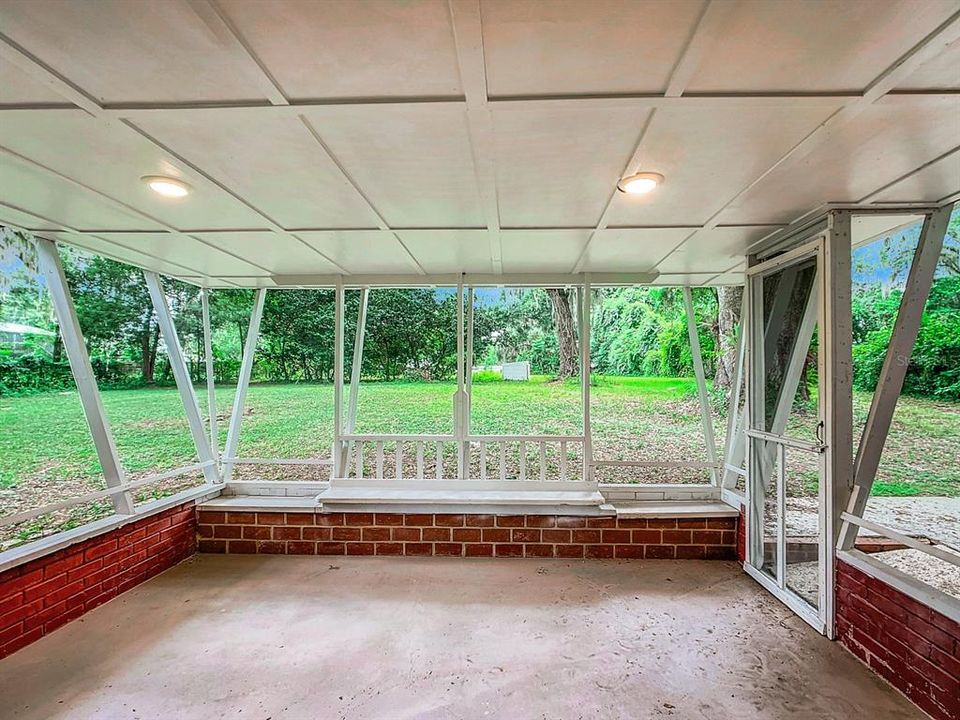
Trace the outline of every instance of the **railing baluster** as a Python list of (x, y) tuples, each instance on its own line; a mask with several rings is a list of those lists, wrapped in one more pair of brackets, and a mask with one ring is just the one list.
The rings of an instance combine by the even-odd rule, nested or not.
[(526, 479), (526, 461), (527, 443), (522, 440), (519, 444), (520, 459), (519, 457), (519, 479), (522, 481)]
[(403, 455), (402, 446), (403, 448), (403, 442), (397, 439), (395, 450), (395, 461), (396, 465), (395, 472), (395, 476), (397, 480), (401, 480), (403, 477), (402, 469)]
[(500, 464), (500, 479), (505, 481), (506, 477), (506, 441), (501, 441), (500, 444), (499, 462)]
[(480, 441), (479, 445), (480, 461), (480, 480), (486, 480), (487, 472), (486, 459), (486, 442)]
[(416, 446), (417, 479), (424, 479), (424, 442), (418, 441)]
[(567, 479), (567, 445), (566, 441), (560, 441), (560, 480), (564, 483)]
[(443, 445), (441, 441), (436, 441), (436, 480), (443, 480)]
[(540, 478), (541, 482), (546, 481), (546, 471), (547, 467), (546, 456), (546, 444), (544, 441), (540, 441), (539, 446), (540, 472)]
[(384, 459), (384, 442), (379, 440), (376, 444), (376, 479), (383, 479)]

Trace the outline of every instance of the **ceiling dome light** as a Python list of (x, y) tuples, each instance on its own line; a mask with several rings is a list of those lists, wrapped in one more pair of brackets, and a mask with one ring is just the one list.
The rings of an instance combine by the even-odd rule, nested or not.
[(663, 182), (664, 177), (658, 173), (646, 172), (642, 172), (622, 178), (617, 184), (617, 189), (623, 193), (632, 194), (645, 194), (650, 192)]
[(151, 188), (155, 192), (165, 197), (174, 198), (180, 198), (189, 194), (192, 189), (190, 185), (178, 179), (164, 176), (148, 175), (140, 179)]

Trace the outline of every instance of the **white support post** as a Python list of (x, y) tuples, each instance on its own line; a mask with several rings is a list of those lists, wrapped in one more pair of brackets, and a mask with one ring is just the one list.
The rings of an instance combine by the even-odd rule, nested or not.
[(203, 335), (205, 362), (205, 368), (208, 403), (208, 425), (210, 436), (210, 444), (214, 460), (219, 464), (219, 439), (215, 384), (215, 376), (209, 302), (209, 289), (201, 288), (200, 296), (201, 300)]
[(154, 271), (144, 271), (144, 277), (166, 348), (170, 365), (181, 399), (200, 463), (206, 463), (203, 468), (204, 478), (208, 484), (219, 484), (221, 479), (216, 466), (216, 460), (206, 434), (197, 399), (181, 345), (160, 278)]
[[(335, 291), (335, 321), (334, 356), (334, 443), (332, 455), (334, 462), (333, 477), (338, 479), (346, 475), (343, 463), (344, 457), (341, 451), (343, 443), (342, 439), (343, 429), (343, 391), (344, 369), (343, 347), (344, 339), (344, 288), (342, 276), (338, 276)], [(380, 447), (380, 464), (378, 477), (382, 477), (382, 447)]]
[(469, 460), (467, 442), (467, 394), (465, 388), (465, 380), (466, 370), (465, 365), (464, 320), (464, 293), (463, 274), (458, 279), (457, 292), (457, 314), (456, 318), (457, 334), (457, 390), (454, 396), (454, 427), (457, 444), (458, 468), (458, 478), (462, 480), (467, 478), (467, 472)]
[[(369, 288), (364, 287), (361, 292), (355, 335), (354, 349), (351, 370), (351, 377), (345, 428), (345, 434), (351, 434), (355, 431), (358, 406), (359, 383), (361, 378), (364, 339), (369, 293)], [(346, 470), (349, 456), (352, 452), (353, 445), (352, 441), (341, 449), (342, 456), (341, 467)]]
[(224, 483), (229, 482), (232, 476), (234, 459), (237, 451), (245, 401), (251, 375), (264, 305), (266, 289), (261, 288), (256, 291), (245, 343), (243, 356), (237, 384), (221, 469), (221, 476)]
[[(928, 215), (925, 219), (904, 290), (883, 365), (854, 462), (853, 481), (855, 486), (846, 510), (851, 515), (862, 517), (878, 470), (879, 464), (908, 368), (911, 354), (918, 334), (924, 309), (933, 283), (953, 205), (948, 205)], [(860, 526), (844, 522), (837, 549), (848, 550), (853, 548)]]
[[(45, 279), (56, 314), (64, 347), (76, 384), (81, 403), (103, 473), (107, 488), (112, 488), (124, 485), (125, 477), (118, 455), (76, 314), (75, 308), (55, 242), (38, 237), (35, 242), (39, 268)], [(129, 492), (111, 496), (115, 512), (124, 515), (134, 514), (133, 500)]]
[(683, 289), (683, 297), (686, 315), (688, 334), (698, 391), (702, 425), (703, 436), (706, 447), (708, 461), (713, 465), (710, 472), (712, 484), (716, 486), (720, 483), (717, 468), (717, 453), (710, 402), (706, 384), (705, 373), (692, 298), (692, 289), (687, 285)]
[(591, 284), (591, 277), (589, 273), (584, 273), (581, 300), (579, 305), (580, 321), (581, 384), (583, 411), (583, 456), (582, 477), (587, 483), (593, 479), (593, 472), (592, 437), (590, 405), (591, 401), (590, 381), (591, 373), (591, 301), (592, 297)]
[(825, 570), (820, 595), (822, 613), (826, 620), (826, 635), (833, 639), (835, 632), (834, 602), (835, 580), (834, 566), (835, 548), (841, 524), (841, 513), (845, 510), (852, 488), (853, 468), (852, 343), (851, 215), (849, 211), (832, 211), (828, 216), (827, 233), (820, 259), (821, 316), (820, 321), (820, 419), (825, 429), (825, 449), (821, 457), (821, 487), (820, 491), (821, 523), (820, 564)]

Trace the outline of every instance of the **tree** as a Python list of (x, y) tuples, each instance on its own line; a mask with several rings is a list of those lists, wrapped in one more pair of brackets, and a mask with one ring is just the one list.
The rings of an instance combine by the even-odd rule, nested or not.
[(572, 292), (568, 289), (546, 289), (551, 304), (553, 324), (556, 336), (559, 355), (559, 363), (556, 377), (560, 380), (574, 376), (578, 373), (577, 348), (570, 298)]
[(738, 361), (737, 350), (737, 335), (742, 315), (743, 286), (722, 286), (717, 288), (717, 296), (718, 308), (715, 340), (718, 348), (714, 386), (724, 388), (731, 388), (735, 380), (736, 366)]

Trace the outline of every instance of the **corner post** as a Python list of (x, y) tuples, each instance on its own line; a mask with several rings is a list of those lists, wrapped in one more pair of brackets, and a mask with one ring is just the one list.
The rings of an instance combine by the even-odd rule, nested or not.
[(335, 289), (335, 311), (334, 324), (335, 328), (334, 349), (334, 415), (333, 478), (341, 478), (344, 473), (344, 459), (341, 451), (343, 444), (342, 438), (343, 432), (343, 406), (344, 360), (343, 354), (344, 336), (344, 288), (342, 276), (338, 276)]
[(580, 306), (579, 308), (580, 318), (581, 387), (583, 410), (583, 461), (582, 476), (583, 480), (588, 482), (593, 479), (592, 430), (591, 423), (591, 392), (590, 388), (591, 368), (591, 318), (592, 298), (591, 275), (584, 272)]
[(206, 381), (208, 404), (208, 418), (210, 438), (210, 445), (215, 462), (219, 465), (219, 438), (215, 386), (214, 361), (212, 349), (212, 338), (209, 303), (209, 290), (201, 287), (201, 302)]

